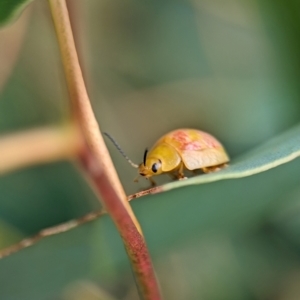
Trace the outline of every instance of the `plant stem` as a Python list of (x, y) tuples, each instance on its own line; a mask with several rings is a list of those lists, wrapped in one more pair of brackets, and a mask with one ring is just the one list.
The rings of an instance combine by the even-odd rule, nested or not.
[(76, 128), (69, 125), (64, 127), (65, 126), (48, 127), (37, 129), (28, 130), (23, 132), (8, 135), (0, 138), (0, 174), (12, 171), (16, 169), (40, 163), (48, 163), (59, 160), (74, 158), (78, 153), (83, 144), (82, 137)]
[(131, 208), (127, 201), (126, 196), (118, 177), (101, 134), (88, 97), (77, 55), (65, 0), (48, 0), (49, 2), (55, 26), (71, 100), (71, 104), (74, 118), (81, 130), (86, 142), (86, 146), (80, 157), (82, 165), (86, 173), (93, 185), (95, 190), (114, 222), (122, 238), (130, 260), (134, 270), (140, 293), (144, 299), (154, 300), (161, 298), (150, 256), (138, 222), (135, 217)]

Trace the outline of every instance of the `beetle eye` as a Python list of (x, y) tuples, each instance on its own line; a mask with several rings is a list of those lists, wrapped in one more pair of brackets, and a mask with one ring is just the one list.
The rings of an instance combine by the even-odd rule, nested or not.
[(152, 171), (155, 173), (158, 171), (159, 165), (158, 163), (154, 163), (152, 166)]

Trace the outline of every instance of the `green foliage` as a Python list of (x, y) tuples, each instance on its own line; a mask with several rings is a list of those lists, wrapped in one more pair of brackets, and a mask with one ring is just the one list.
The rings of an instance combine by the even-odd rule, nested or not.
[[(297, 13), (300, 7), (293, 1), (227, 1), (226, 6), (216, 1), (125, 1), (71, 0), (79, 6), (82, 60), (94, 109), (102, 128), (113, 135), (134, 162), (141, 160), (145, 147), (150, 147), (161, 135), (175, 128), (193, 127), (210, 132), (224, 144), (232, 160), (228, 168), (213, 174), (195, 176), (185, 181), (167, 183), (168, 176), (157, 177), (167, 192), (133, 200), (131, 204), (142, 226), (165, 298), (175, 300), (187, 299), (230, 300), (296, 299), (300, 298), (299, 283), (300, 226), (299, 149), (299, 125), (300, 101), (299, 79), (300, 23)], [(79, 280), (89, 280), (120, 299), (137, 299), (130, 267), (120, 238), (109, 217), (104, 217), (65, 233), (44, 239), (35, 245), (0, 261), (0, 299), (66, 299), (65, 291)], [(23, 236), (31, 235), (46, 227), (74, 218), (100, 207), (79, 171), (68, 164), (64, 163), (27, 169), (0, 178), (0, 239), (3, 246)], [(0, 97), (0, 129), (2, 133), (64, 120), (68, 115), (67, 95), (52, 25), (43, 13), (47, 9), (47, 2), (38, 1), (18, 65)], [(149, 182), (142, 179), (138, 184), (133, 183), (136, 173), (112, 146), (108, 144), (122, 182), (128, 195), (148, 186)], [(1, 6), (14, 1), (0, 1), (0, 13), (4, 11)]]
[(10, 1), (4, 0), (0, 0), (0, 25), (3, 25), (13, 20), (19, 16), (22, 11), (27, 5), (33, 1), (34, 0), (8, 0)]
[[(249, 295), (257, 294), (256, 299), (262, 299), (267, 294), (272, 294), (274, 286), (279, 280), (283, 280), (293, 273), (298, 260), (297, 255), (300, 251), (299, 236), (295, 233), (300, 231), (299, 214), (299, 197), (298, 178), (300, 161), (297, 160), (257, 175), (244, 178), (219, 181), (204, 185), (195, 185), (133, 201), (132, 206), (142, 225), (156, 266), (158, 278), (162, 281), (162, 287), (167, 299), (193, 299), (202, 295), (210, 299), (248, 299)], [(109, 218), (106, 216), (74, 230), (42, 240), (36, 245), (0, 261), (0, 277), (3, 283), (1, 294), (4, 299), (34, 299), (53, 298), (63, 289), (75, 280), (88, 279), (97, 282), (107, 290), (113, 290), (121, 299), (122, 287), (128, 288), (134, 286), (126, 255), (119, 236)]]

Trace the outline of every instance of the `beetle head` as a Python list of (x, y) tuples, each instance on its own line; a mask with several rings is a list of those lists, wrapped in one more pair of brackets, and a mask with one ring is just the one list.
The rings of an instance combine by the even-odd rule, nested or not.
[(143, 164), (142, 162), (139, 166), (139, 173), (140, 175), (145, 177), (148, 178), (152, 176), (161, 174), (162, 172), (162, 163), (160, 159), (155, 158), (151, 157), (147, 157), (148, 150), (146, 148), (144, 155)]

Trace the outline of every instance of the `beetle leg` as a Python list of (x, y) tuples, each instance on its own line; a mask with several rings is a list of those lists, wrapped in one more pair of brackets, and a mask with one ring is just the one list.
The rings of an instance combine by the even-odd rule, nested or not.
[(178, 178), (177, 174), (176, 174), (169, 172), (170, 173), (166, 173), (174, 180), (177, 180)]
[(219, 171), (224, 168), (228, 166), (229, 165), (225, 163), (225, 164), (218, 165), (216, 166), (206, 167), (202, 168), (202, 171), (205, 173), (210, 173), (214, 172)]
[(156, 186), (156, 182), (151, 178), (153, 177), (150, 177), (146, 179), (149, 179), (150, 183), (151, 181), (151, 186), (154, 187)]
[[(154, 187), (156, 186), (156, 182), (150, 177), (146, 177), (147, 180), (148, 178), (151, 183), (151, 186)], [(138, 175), (134, 180), (134, 182), (138, 182), (140, 175)]]
[(182, 179), (186, 179), (186, 178), (183, 171), (184, 170), (184, 166), (182, 162), (179, 167), (178, 172), (177, 178), (180, 180)]
[(134, 182), (138, 182), (139, 180), (140, 175), (138, 175), (134, 180)]

